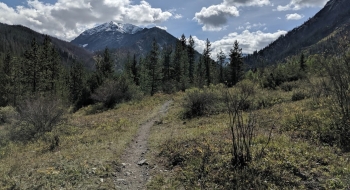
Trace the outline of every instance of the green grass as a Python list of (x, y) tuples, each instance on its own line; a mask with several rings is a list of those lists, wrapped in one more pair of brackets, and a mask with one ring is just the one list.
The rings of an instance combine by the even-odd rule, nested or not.
[[(119, 158), (137, 131), (139, 125), (156, 116), (156, 110), (167, 100), (174, 100), (167, 115), (152, 127), (149, 142), (149, 150), (146, 156), (150, 163), (151, 179), (148, 184), (148, 189), (346, 189), (350, 187), (350, 168), (349, 153), (343, 151), (326, 139), (333, 133), (331, 128), (333, 116), (329, 108), (333, 106), (329, 98), (322, 90), (317, 88), (321, 78), (314, 77), (310, 79), (292, 82), (273, 90), (263, 89), (256, 84), (254, 95), (248, 99), (250, 105), (258, 123), (252, 150), (253, 160), (243, 169), (234, 168), (231, 163), (231, 138), (228, 126), (229, 118), (222, 103), (219, 110), (204, 116), (184, 119), (184, 98), (187, 92), (180, 92), (173, 95), (158, 95), (139, 101), (120, 104), (113, 109), (100, 112), (99, 105), (83, 108), (76, 113), (67, 115), (67, 119), (52, 132), (37, 140), (26, 144), (15, 142), (1, 143), (0, 152), (0, 189), (114, 189), (114, 173), (120, 169), (121, 165)], [(60, 138), (60, 146), (54, 151), (50, 151), (47, 139), (58, 134)], [(2, 137), (6, 137), (6, 130), (9, 126), (5, 124), (0, 127)], [(293, 99), (294, 95), (301, 92), (307, 95), (302, 99)], [(223, 87), (211, 87), (218, 93), (223, 91)], [(246, 112), (242, 115), (247, 119), (250, 113)], [(271, 141), (267, 144), (272, 127)], [(234, 87), (231, 92), (237, 92)]]
[(229, 119), (227, 114), (223, 113), (190, 119), (182, 120), (183, 109), (182, 104), (184, 93), (179, 93), (174, 97), (175, 102), (162, 124), (154, 127), (151, 137), (151, 145), (154, 150), (153, 156), (163, 167), (172, 172), (166, 175), (162, 172), (154, 171), (155, 178), (149, 183), (149, 189), (268, 189), (345, 189), (350, 186), (349, 153), (343, 152), (338, 148), (322, 142), (322, 136), (326, 133), (331, 121), (327, 98), (322, 97), (318, 99), (312, 98), (310, 92), (304, 100), (292, 101), (293, 94), (300, 91), (307, 92), (311, 85), (304, 81), (298, 81), (298, 87), (290, 91), (286, 91), (282, 89), (270, 90), (257, 88), (255, 95), (251, 100), (252, 104), (259, 105), (260, 101), (265, 101), (268, 106), (255, 108), (252, 113), (256, 115), (259, 124), (252, 149), (255, 156), (268, 141), (269, 131), (273, 125), (272, 138), (262, 157), (255, 157), (248, 167), (242, 170), (231, 168), (231, 145), (230, 132), (228, 126)]
[(57, 127), (52, 133), (45, 134), (45, 138), (57, 133), (60, 137), (60, 146), (54, 151), (49, 151), (49, 145), (44, 138), (26, 144), (11, 142), (5, 146), (0, 148), (0, 189), (59, 189), (63, 188), (68, 189), (114, 189), (115, 187), (113, 180), (114, 173), (121, 167), (119, 159), (124, 150), (136, 133), (140, 124), (157, 114), (154, 110), (170, 97), (159, 95), (154, 97), (147, 98), (142, 101), (120, 104), (114, 109), (91, 115), (86, 115), (91, 108), (85, 108), (74, 114), (68, 116), (66, 122)]

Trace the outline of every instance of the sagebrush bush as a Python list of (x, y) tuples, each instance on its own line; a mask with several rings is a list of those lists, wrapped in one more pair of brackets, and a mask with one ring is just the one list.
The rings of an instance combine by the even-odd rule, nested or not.
[(192, 89), (186, 91), (186, 94), (184, 100), (183, 105), (182, 105), (185, 111), (184, 116), (186, 118), (190, 118), (207, 115), (213, 114), (222, 111), (223, 107), (223, 101), (220, 90), (221, 87), (213, 87), (212, 85), (212, 87), (201, 89), (196, 88)]
[(46, 132), (50, 132), (62, 121), (65, 110), (60, 100), (56, 98), (52, 97), (39, 97), (35, 98), (24, 100), (17, 108), (18, 112), (18, 121), (11, 126), (10, 131), (10, 139), (18, 141), (27, 141), (38, 138), (45, 134)]
[(92, 99), (103, 104), (106, 108), (112, 108), (115, 104), (120, 103), (124, 101), (129, 101), (133, 99), (139, 99), (143, 96), (140, 89), (134, 85), (129, 82), (125, 77), (121, 77), (115, 80), (109, 80), (105, 81), (99, 88), (98, 87), (92, 95)]
[(304, 92), (299, 91), (294, 93), (293, 93), (292, 97), (292, 101), (297, 101), (305, 99), (307, 96)]

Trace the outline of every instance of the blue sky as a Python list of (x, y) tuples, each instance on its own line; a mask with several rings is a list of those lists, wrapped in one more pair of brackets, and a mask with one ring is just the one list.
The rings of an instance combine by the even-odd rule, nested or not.
[(85, 30), (100, 24), (111, 21), (134, 24), (143, 27), (151, 27), (156, 26), (164, 29), (176, 37), (180, 37), (182, 33), (188, 37), (192, 34), (196, 43), (196, 49), (201, 52), (207, 38), (211, 41), (214, 55), (222, 49), (226, 54), (237, 39), (244, 53), (250, 53), (264, 47), (288, 31), (300, 25), (315, 14), (326, 4), (327, 0), (179, 0), (175, 1), (157, 0), (0, 0), (0, 22), (10, 24), (21, 24), (42, 33), (51, 35), (67, 41), (71, 41)]

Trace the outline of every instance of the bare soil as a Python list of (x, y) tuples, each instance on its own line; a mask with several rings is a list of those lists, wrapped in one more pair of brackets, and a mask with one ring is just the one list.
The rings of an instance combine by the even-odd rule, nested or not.
[(145, 155), (149, 151), (148, 146), (148, 138), (150, 134), (150, 130), (153, 125), (158, 121), (167, 113), (168, 109), (172, 102), (173, 101), (168, 101), (162, 105), (162, 106), (155, 116), (151, 117), (148, 121), (140, 125), (140, 127), (136, 136), (125, 151), (121, 158), (121, 169), (116, 172), (116, 176), (115, 181), (116, 189), (124, 189), (137, 190), (146, 189), (147, 182), (150, 178), (150, 163), (146, 160)]

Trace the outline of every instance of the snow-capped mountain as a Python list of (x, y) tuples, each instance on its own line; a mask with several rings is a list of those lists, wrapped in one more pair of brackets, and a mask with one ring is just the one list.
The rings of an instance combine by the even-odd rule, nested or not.
[(153, 39), (156, 39), (157, 43), (162, 47), (171, 46), (175, 46), (178, 39), (173, 36), (164, 30), (156, 27), (150, 28), (143, 28), (130, 24), (125, 24), (117, 23), (112, 21), (87, 30), (85, 31), (71, 42), (90, 51), (95, 52), (100, 51), (107, 47), (110, 49), (114, 49), (119, 51), (128, 52), (132, 54), (143, 55), (147, 54), (151, 49)]
[(112, 21), (108, 23), (105, 23), (96, 27), (85, 31), (82, 35), (92, 35), (103, 32), (117, 32), (125, 34), (134, 34), (138, 32), (143, 30), (144, 29), (137, 26), (131, 24), (127, 24), (117, 23), (113, 21)]

